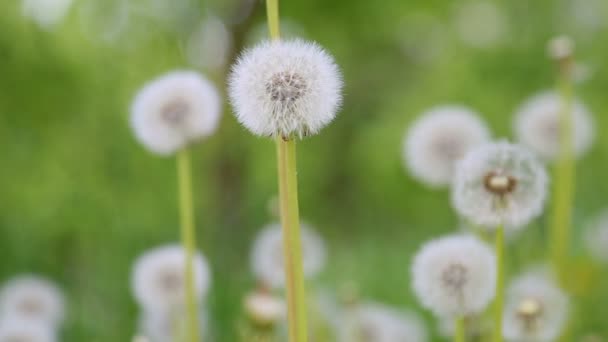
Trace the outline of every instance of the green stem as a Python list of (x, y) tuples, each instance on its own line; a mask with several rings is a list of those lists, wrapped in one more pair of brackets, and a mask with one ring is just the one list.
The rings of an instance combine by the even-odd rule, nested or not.
[(560, 63), (561, 69), (558, 87), (562, 103), (560, 112), (559, 123), (560, 142), (559, 151), (559, 155), (556, 162), (554, 172), (554, 181), (551, 236), (550, 246), (551, 258), (556, 273), (561, 279), (564, 275), (569, 247), (571, 222), (572, 222), (572, 205), (574, 192), (575, 162), (573, 147), (573, 121), (572, 116), (573, 88), (570, 76), (570, 60), (565, 60)]
[(455, 320), (454, 341), (455, 342), (464, 342), (466, 341), (465, 334), (465, 318), (463, 317), (457, 317)]
[(270, 35), (271, 39), (275, 40), (280, 38), (279, 11), (278, 0), (266, 0), (267, 17), (269, 30)]
[(496, 297), (494, 303), (494, 325), (493, 342), (503, 342), (502, 323), (503, 319), (504, 297), (505, 266), (504, 263), (504, 228), (501, 224), (496, 230), (495, 242), (496, 264), (497, 273), (496, 284)]
[(307, 342), (307, 316), (305, 285), (303, 273), (298, 202), (296, 164), (296, 144), (294, 139), (287, 140), (279, 136), (276, 140), (278, 161), (279, 195), (283, 242), (284, 263), (285, 267), (289, 338), (289, 342)]
[(185, 252), (184, 283), (186, 312), (186, 318), (187, 342), (201, 342), (201, 337), (199, 329), (198, 308), (198, 300), (195, 293), (193, 262), (196, 247), (192, 187), (191, 162), (190, 152), (188, 148), (184, 148), (178, 152), (177, 159), (179, 198), (181, 233), (182, 244)]

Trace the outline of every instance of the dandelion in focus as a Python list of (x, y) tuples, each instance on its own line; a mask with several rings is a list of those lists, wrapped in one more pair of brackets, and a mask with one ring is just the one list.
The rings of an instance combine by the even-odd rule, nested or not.
[(467, 108), (459, 106), (440, 106), (432, 109), (424, 113), (411, 127), (406, 134), (403, 145), (403, 155), (406, 166), (415, 177), (429, 186), (437, 187), (446, 186), (452, 181), (455, 163), (460, 159), (472, 148), (487, 142), (491, 137), (488, 129), (475, 112)]
[[(560, 112), (562, 108), (562, 102), (559, 96), (553, 92), (543, 92), (526, 101), (518, 111), (515, 117), (515, 131), (519, 142), (531, 149), (543, 159), (553, 161), (558, 158), (560, 151)], [(573, 102), (571, 132), (574, 156), (580, 157), (590, 149), (594, 139), (594, 126), (591, 114), (582, 102)]]
[(555, 341), (564, 329), (568, 314), (568, 298), (549, 276), (539, 273), (528, 273), (514, 280), (507, 290), (507, 303), (504, 316), (504, 336), (509, 341)]
[(9, 280), (5, 286), (0, 290), (0, 317), (17, 317), (26, 320), (38, 321), (42, 324), (46, 324), (52, 327), (57, 327), (62, 323), (65, 313), (65, 303), (64, 297), (60, 289), (50, 281), (40, 277), (31, 275), (22, 275)]

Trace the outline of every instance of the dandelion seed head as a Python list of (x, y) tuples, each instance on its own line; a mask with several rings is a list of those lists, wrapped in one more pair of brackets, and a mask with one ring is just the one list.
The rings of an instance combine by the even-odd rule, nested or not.
[(417, 253), (412, 266), (413, 289), (424, 307), (431, 310), (438, 316), (460, 316), (480, 313), (494, 296), (494, 289), (496, 280), (495, 257), (491, 249), (473, 236), (465, 235), (453, 235), (434, 240), (424, 245), (421, 250)]
[(531, 272), (514, 280), (507, 290), (507, 298), (503, 322), (505, 339), (509, 341), (552, 341), (558, 337), (563, 328), (567, 318), (568, 310), (568, 299), (561, 289), (557, 287), (553, 280), (548, 275), (535, 272)]
[[(265, 227), (259, 232), (253, 244), (250, 258), (252, 270), (255, 276), (260, 283), (271, 288), (282, 288), (284, 285), (284, 268), (283, 245), (281, 225), (276, 222)], [(305, 224), (301, 224), (302, 257), (304, 277), (311, 278), (320, 272), (325, 265), (326, 257), (326, 248), (323, 239), (309, 226)]]
[(221, 100), (218, 92), (212, 83), (196, 72), (190, 71), (173, 71), (145, 85), (136, 96), (131, 109), (131, 124), (137, 139), (148, 149), (154, 153), (161, 155), (170, 155), (190, 143), (210, 135), (215, 132), (219, 122), (221, 111)]
[(350, 322), (341, 322), (339, 332), (339, 337), (338, 341), (343, 342), (355, 341), (368, 342), (426, 342), (428, 339), (426, 328), (421, 318), (413, 312), (406, 310), (397, 309), (381, 304), (373, 302), (365, 302), (350, 308), (351, 312), (343, 315)]
[(252, 321), (261, 326), (272, 326), (285, 318), (286, 312), (286, 306), (284, 300), (270, 293), (269, 291), (258, 290), (249, 294), (245, 299), (244, 305), (246, 313)]
[(590, 254), (594, 259), (603, 263), (608, 263), (608, 241), (608, 210), (605, 210), (596, 217), (592, 219), (590, 224), (586, 228), (584, 236), (584, 240), (585, 246)]
[[(185, 312), (182, 310), (178, 312), (155, 312), (143, 311), (138, 318), (138, 334), (147, 341), (152, 342), (169, 342), (178, 340), (186, 334), (187, 327), (186, 326), (187, 318)], [(208, 329), (209, 325), (208, 314), (204, 309), (198, 313), (199, 325), (201, 331), (204, 336), (208, 335)]]
[(474, 48), (491, 48), (496, 46), (508, 36), (509, 30), (509, 23), (503, 9), (499, 7), (494, 3), (489, 1), (471, 0), (473, 1), (460, 2), (456, 13), (454, 22), (455, 30), (462, 42)]
[(494, 228), (501, 224), (511, 229), (520, 228), (540, 214), (543, 208), (547, 190), (547, 175), (545, 169), (532, 153), (520, 146), (501, 141), (484, 145), (471, 150), (457, 165), (452, 191), (452, 204), (459, 214), (477, 225)]
[(440, 106), (432, 109), (424, 113), (411, 127), (406, 134), (403, 145), (403, 155), (405, 164), (414, 177), (432, 187), (439, 187), (448, 185), (452, 180), (455, 162), (460, 159), (472, 148), (488, 141), (490, 137), (489, 131), (485, 124), (481, 121), (476, 113), (464, 107), (458, 106)]
[[(562, 102), (559, 96), (553, 92), (546, 91), (534, 96), (523, 104), (517, 112), (515, 118), (515, 131), (518, 141), (532, 150), (545, 160), (555, 160), (559, 156), (560, 140), (560, 119), (562, 107)], [(579, 101), (574, 101), (572, 109), (572, 144), (574, 153), (578, 158), (590, 149), (594, 139), (594, 127), (592, 116), (588, 109)]]
[[(134, 264), (132, 278), (132, 291), (137, 302), (145, 311), (159, 313), (175, 312), (184, 306), (184, 281), (185, 255), (183, 248), (178, 245), (165, 245), (146, 252), (139, 257)], [(210, 286), (210, 272), (206, 261), (202, 254), (198, 253), (194, 256), (193, 269), (196, 299), (199, 303), (203, 300)]]
[(570, 37), (566, 36), (558, 36), (553, 38), (548, 42), (547, 47), (547, 51), (550, 58), (557, 60), (561, 60), (569, 58), (573, 55), (574, 51), (574, 41)]
[(334, 119), (341, 103), (341, 94), (342, 84), (341, 75), (332, 57), (317, 44), (299, 40), (268, 42), (261, 43), (246, 51), (232, 68), (229, 84), (230, 99), (238, 121), (256, 135), (266, 136), (301, 137), (317, 133)]
[(0, 315), (3, 317), (18, 317), (35, 320), (51, 325), (58, 325), (63, 321), (65, 313), (65, 301), (62, 293), (57, 286), (48, 280), (34, 275), (22, 275), (9, 280), (5, 286), (0, 290)]
[(22, 11), (23, 15), (30, 18), (36, 22), (42, 29), (49, 30), (59, 23), (67, 14), (72, 4), (72, 0), (22, 0)]
[(58, 341), (53, 330), (52, 326), (44, 322), (22, 317), (7, 317), (0, 320), (0, 342), (54, 342)]

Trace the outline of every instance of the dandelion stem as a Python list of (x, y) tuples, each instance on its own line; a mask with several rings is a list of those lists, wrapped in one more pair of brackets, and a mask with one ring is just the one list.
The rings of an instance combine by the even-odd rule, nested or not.
[(464, 342), (466, 341), (465, 336), (465, 320), (464, 316), (460, 316), (455, 319), (455, 321), (454, 342)]
[(572, 206), (574, 191), (575, 166), (573, 146), (572, 112), (573, 94), (573, 88), (570, 75), (571, 63), (571, 57), (560, 61), (560, 74), (558, 84), (558, 88), (561, 99), (561, 105), (559, 121), (559, 134), (560, 138), (559, 155), (554, 170), (554, 176), (555, 180), (553, 193), (550, 249), (553, 266), (561, 280), (563, 276), (564, 268), (569, 247), (571, 223), (572, 217)]
[(495, 242), (496, 264), (497, 273), (496, 286), (496, 296), (494, 304), (494, 327), (493, 342), (503, 342), (502, 324), (503, 318), (504, 296), (505, 267), (504, 262), (504, 228), (501, 224), (496, 230)]
[(191, 161), (190, 150), (186, 147), (178, 152), (177, 159), (179, 198), (181, 233), (182, 244), (185, 251), (185, 261), (184, 276), (185, 296), (186, 314), (187, 342), (200, 342), (201, 340), (198, 322), (198, 302), (195, 293), (193, 262), (196, 245), (195, 238), (195, 230), (193, 206), (191, 166)]
[(279, 191), (280, 208), (283, 240), (283, 248), (286, 282), (289, 340), (291, 342), (307, 342), (307, 316), (305, 286), (303, 273), (299, 216), (297, 185), (296, 160), (296, 144), (294, 139), (285, 139), (279, 136), (276, 140), (278, 163)]
[(266, 0), (267, 17), (270, 36), (273, 40), (279, 39), (280, 35), (279, 24), (279, 11), (278, 0)]

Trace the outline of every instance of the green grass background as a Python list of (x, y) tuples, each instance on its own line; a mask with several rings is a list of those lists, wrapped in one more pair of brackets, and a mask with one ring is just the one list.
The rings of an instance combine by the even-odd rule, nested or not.
[[(432, 191), (413, 180), (401, 166), (401, 140), (407, 125), (426, 108), (443, 103), (462, 103), (480, 111), (497, 137), (512, 137), (512, 112), (530, 94), (553, 86), (555, 69), (545, 54), (546, 41), (557, 33), (568, 33), (577, 39), (577, 56), (592, 69), (592, 77), (576, 89), (595, 115), (597, 138), (592, 151), (580, 161), (577, 176), (573, 253), (584, 271), (588, 266), (578, 238), (586, 219), (608, 205), (606, 114), (608, 81), (606, 27), (591, 32), (576, 25), (567, 6), (572, 0), (492, 1), (504, 11), (510, 27), (505, 39), (492, 48), (478, 49), (462, 44), (453, 28), (453, 16), (461, 1), (281, 0), (281, 16), (299, 23), (309, 39), (316, 40), (334, 54), (345, 75), (344, 105), (337, 119), (319, 135), (298, 144), (301, 214), (328, 239), (330, 258), (318, 283), (336, 291), (350, 282), (356, 283), (361, 296), (405, 308), (420, 310), (409, 286), (409, 263), (413, 254), (423, 241), (454, 230), (460, 223), (450, 206), (448, 191)], [(208, 10), (229, 20), (240, 5), (233, 0), (195, 1), (198, 8), (176, 13), (172, 21), (132, 15), (128, 29), (112, 43), (99, 40), (99, 33), (110, 25), (103, 20), (124, 1), (76, 0), (67, 18), (52, 31), (42, 30), (21, 15), (19, 0), (0, 1), (0, 281), (23, 272), (39, 273), (57, 281), (69, 296), (69, 318), (63, 333), (64, 341), (128, 341), (135, 329), (137, 308), (130, 295), (129, 280), (133, 258), (148, 248), (178, 239), (175, 160), (151, 155), (136, 142), (127, 123), (131, 98), (143, 83), (171, 69), (189, 67), (184, 56), (184, 40)], [(200, 245), (213, 268), (213, 286), (207, 302), (218, 341), (235, 341), (242, 295), (254, 285), (247, 260), (250, 244), (257, 230), (271, 220), (266, 203), (277, 191), (273, 141), (254, 137), (239, 126), (227, 104), (218, 133), (195, 147), (196, 218)], [(605, 291), (608, 275), (594, 267), (591, 289), (578, 302), (573, 341), (590, 332), (608, 337), (608, 295)], [(543, 216), (509, 247), (511, 274), (545, 255), (546, 220)], [(403, 50), (404, 40), (415, 49), (426, 47), (430, 27), (414, 29), (410, 24), (421, 12), (434, 17), (439, 25), (442, 51), (432, 60), (415, 58)], [(251, 25), (264, 22), (264, 5), (257, 0), (251, 18), (233, 26), (238, 49)], [(210, 72), (220, 89), (224, 89), (225, 72)], [(85, 15), (81, 8), (87, 4), (95, 8), (95, 15)], [(424, 313), (430, 329), (436, 327), (428, 313)]]

